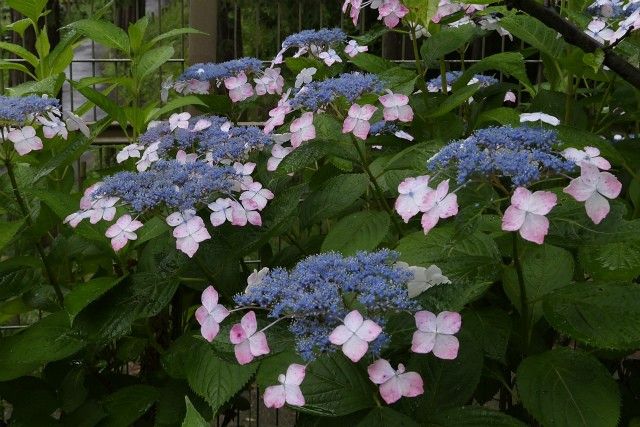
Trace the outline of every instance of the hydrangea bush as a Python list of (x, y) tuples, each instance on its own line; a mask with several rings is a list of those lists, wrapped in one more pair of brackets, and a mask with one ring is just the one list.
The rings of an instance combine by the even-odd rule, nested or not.
[[(443, 0), (433, 4), (411, 0), (345, 0), (340, 11), (356, 26), (365, 14), (378, 20), (371, 32), (357, 36), (338, 28), (308, 29), (286, 37), (273, 58), (246, 58), (190, 66), (158, 87), (158, 104), (140, 106), (135, 93), (147, 75), (139, 68), (168, 51), (161, 38), (146, 40), (144, 19), (126, 32), (103, 20), (80, 21), (70, 28), (130, 57), (132, 66), (125, 88), (133, 95), (123, 108), (86, 82), (74, 83), (90, 102), (75, 112), (63, 111), (56, 97), (59, 86), (41, 83), (12, 88), (12, 95), (0, 97), (3, 221), (0, 231), (0, 320), (5, 323), (18, 313), (30, 326), (0, 338), (0, 392), (7, 422), (17, 425), (190, 425), (228, 424), (256, 393), (265, 408), (295, 410), (297, 425), (596, 426), (633, 425), (640, 420), (637, 351), (640, 347), (640, 213), (637, 86), (633, 77), (637, 4), (609, 2), (542, 7), (575, 34), (565, 40), (543, 24), (545, 17), (525, 0), (471, 4)], [(119, 147), (106, 167), (93, 171), (79, 184), (72, 168), (97, 134), (114, 120), (127, 132), (128, 144)], [(413, 60), (395, 63), (374, 55), (381, 39), (401, 36), (413, 50)], [(466, 61), (474, 48), (496, 36), (528, 47)], [(80, 118), (93, 103), (106, 112), (106, 119), (89, 126)], [(42, 38), (37, 19), (46, 12), (17, 5)], [(544, 72), (534, 76), (526, 60), (540, 55)], [(597, 47), (583, 52), (578, 46), (586, 39)], [(103, 29), (95, 37), (86, 25)]]

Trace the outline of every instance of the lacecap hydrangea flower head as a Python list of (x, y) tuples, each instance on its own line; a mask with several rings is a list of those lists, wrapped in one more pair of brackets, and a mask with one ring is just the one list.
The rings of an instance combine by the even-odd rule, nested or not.
[(63, 115), (60, 110), (60, 105), (57, 99), (32, 95), (24, 97), (9, 97), (0, 95), (0, 140), (3, 144), (9, 143), (18, 155), (22, 156), (34, 151), (43, 149), (42, 137), (38, 134), (38, 130), (45, 139), (52, 139), (56, 137), (67, 139), (69, 131), (80, 130), (86, 137), (90, 136), (89, 129), (81, 118), (70, 112)]
[[(586, 213), (596, 225), (608, 215), (610, 208), (608, 200), (615, 198), (620, 194), (622, 185), (608, 170), (612, 167), (596, 147), (569, 148), (559, 152), (557, 132), (538, 126), (523, 125), (518, 127), (504, 126), (477, 130), (466, 139), (452, 142), (444, 147), (429, 160), (427, 167), (430, 171), (437, 172), (447, 169), (455, 169), (457, 182), (462, 186), (475, 182), (488, 183), (510, 198), (511, 203), (504, 212), (502, 219), (502, 230), (516, 232), (524, 239), (533, 243), (542, 244), (549, 228), (549, 220), (545, 217), (557, 203), (557, 195), (549, 191), (531, 191), (527, 187), (550, 177), (565, 177), (579, 168), (581, 173), (563, 191), (580, 202), (585, 202)], [(456, 191), (449, 193), (449, 180), (443, 180), (432, 189), (433, 178), (426, 175), (405, 179), (398, 187), (399, 195), (395, 207), (399, 215), (407, 222), (418, 213), (422, 213), (422, 226), (426, 235), (441, 219), (453, 217), (458, 211)], [(520, 116), (523, 122), (537, 121), (557, 125), (560, 120), (542, 113), (531, 113)]]
[[(240, 322), (231, 327), (229, 340), (234, 346), (236, 358), (240, 364), (246, 364), (259, 357), (270, 353), (267, 332), (277, 322), (286, 322), (289, 331), (294, 337), (297, 353), (308, 364), (328, 353), (339, 351), (355, 364), (366, 358), (373, 362), (368, 369), (372, 381), (379, 385), (382, 398), (388, 403), (393, 403), (403, 396), (412, 397), (422, 393), (422, 378), (416, 373), (407, 376), (402, 366), (390, 371), (386, 360), (379, 358), (390, 337), (384, 330), (389, 315), (400, 312), (414, 313), (416, 326), (411, 348), (413, 352), (423, 354), (432, 353), (436, 357), (449, 360), (457, 357), (459, 343), (454, 335), (460, 329), (461, 319), (459, 313), (445, 312), (437, 314), (422, 310), (417, 302), (409, 298), (409, 284), (416, 280), (416, 273), (398, 262), (398, 253), (386, 250), (375, 252), (361, 252), (348, 258), (336, 253), (324, 253), (302, 260), (291, 270), (280, 268), (262, 270), (251, 275), (245, 292), (234, 297), (236, 307), (230, 310), (219, 304), (218, 293), (210, 286), (202, 293), (202, 305), (196, 313), (202, 336), (208, 341), (214, 341), (220, 330), (220, 323), (232, 312), (247, 311)], [(270, 387), (265, 391), (264, 400), (267, 407), (280, 407), (287, 403), (299, 406), (304, 405), (304, 397), (299, 388), (304, 378), (305, 365), (294, 364), (278, 378), (280, 385)], [(271, 323), (259, 329), (256, 313), (265, 313)], [(404, 379), (411, 381), (410, 388), (405, 387)]]
[(211, 238), (204, 220), (197, 213), (206, 208), (210, 213), (209, 221), (212, 226), (219, 226), (228, 221), (235, 226), (261, 225), (261, 212), (275, 195), (251, 178), (256, 164), (247, 162), (248, 154), (270, 144), (271, 140), (256, 127), (234, 126), (225, 118), (214, 116), (191, 117), (188, 113), (173, 114), (168, 121), (153, 123), (147, 132), (140, 137), (137, 143), (125, 147), (117, 156), (118, 162), (135, 162), (136, 171), (120, 172), (88, 188), (80, 204), (81, 210), (68, 216), (64, 221), (75, 227), (86, 218), (93, 224), (101, 220), (113, 221), (119, 207), (129, 212), (109, 228), (106, 234), (111, 238), (114, 250), (120, 250), (127, 241), (138, 239), (135, 231), (143, 225), (138, 219), (150, 214), (164, 215), (169, 226), (173, 227), (173, 235), (176, 239), (176, 247), (191, 257), (197, 251), (200, 242)]

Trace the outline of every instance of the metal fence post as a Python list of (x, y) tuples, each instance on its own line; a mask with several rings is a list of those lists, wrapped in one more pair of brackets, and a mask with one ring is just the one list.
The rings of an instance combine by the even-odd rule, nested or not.
[(190, 34), (188, 39), (189, 43), (187, 63), (192, 64), (206, 62), (215, 62), (217, 58), (218, 24), (218, 0), (191, 0), (189, 17), (190, 27), (206, 33), (205, 35), (195, 34)]

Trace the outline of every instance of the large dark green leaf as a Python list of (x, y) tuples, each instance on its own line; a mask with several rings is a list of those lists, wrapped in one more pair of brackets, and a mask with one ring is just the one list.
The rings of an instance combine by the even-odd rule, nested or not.
[(319, 415), (342, 416), (370, 407), (374, 406), (373, 394), (374, 390), (372, 385), (362, 368), (345, 358), (342, 354), (336, 353), (320, 357), (307, 368), (305, 379), (301, 387), (307, 403), (299, 410)]
[(3, 221), (0, 225), (0, 250), (2, 250), (13, 238), (23, 225), (24, 220), (19, 220), (15, 221)]
[[(542, 315), (542, 298), (553, 291), (568, 285), (572, 279), (574, 266), (572, 254), (563, 249), (548, 244), (540, 245), (529, 244), (521, 249), (519, 254), (522, 267), (528, 305), (535, 320)], [(521, 311), (520, 298), (520, 290), (516, 271), (514, 266), (505, 267), (503, 278), (503, 287), (509, 298), (517, 309)]]
[(333, 226), (331, 230), (326, 237), (322, 245), (322, 251), (336, 251), (340, 252), (344, 255), (351, 255), (360, 250), (371, 250), (376, 248), (384, 238), (389, 230), (390, 220), (389, 216), (386, 212), (374, 211), (363, 211), (346, 216)]
[(182, 424), (182, 427), (210, 427), (210, 423), (209, 423), (200, 415), (191, 402), (188, 397), (185, 396), (186, 410), (186, 415)]
[(125, 31), (112, 23), (106, 21), (90, 19), (81, 19), (83, 20), (76, 21), (69, 25), (70, 28), (77, 30), (80, 34), (93, 40), (98, 43), (110, 48), (120, 50), (121, 52), (128, 53), (130, 48), (128, 35)]
[(466, 406), (462, 407), (448, 409), (437, 413), (429, 417), (425, 427), (525, 427), (526, 424), (510, 416), (500, 412), (476, 406)]
[(463, 47), (481, 33), (474, 23), (457, 27), (448, 28), (444, 28), (439, 32), (434, 34), (423, 42), (420, 51), (421, 55), (427, 66), (431, 66), (438, 60), (444, 58), (446, 54), (453, 52)]
[(617, 427), (620, 414), (620, 399), (618, 387), (606, 368), (592, 356), (583, 352), (560, 348), (538, 355), (529, 357), (522, 362), (517, 371), (517, 384), (520, 397), (526, 409), (544, 426), (569, 427), (583, 426), (587, 427)]
[(452, 280), (467, 280), (479, 278), (495, 278), (498, 274), (501, 263), (498, 249), (495, 243), (488, 235), (478, 232), (470, 234), (458, 234), (452, 224), (446, 224), (433, 229), (425, 236), (423, 232), (417, 232), (400, 240), (396, 249), (400, 252), (402, 260), (412, 265), (427, 267), (434, 264), (441, 268), (444, 274)]
[(30, 373), (45, 363), (63, 359), (77, 352), (85, 346), (85, 341), (78, 334), (71, 330), (67, 314), (62, 310), (46, 317), (19, 333), (0, 340), (0, 380), (9, 380)]
[(508, 314), (504, 311), (497, 308), (481, 308), (465, 310), (463, 314), (464, 316), (465, 329), (472, 331), (472, 335), (476, 337), (481, 343), (486, 356), (493, 359), (504, 362), (512, 328), (512, 322)]
[(69, 315), (71, 322), (79, 312), (92, 302), (100, 297), (123, 279), (124, 278), (110, 277), (101, 277), (76, 285), (71, 292), (66, 295), (64, 303), (66, 309)]
[(518, 79), (531, 94), (535, 94), (535, 90), (529, 80), (524, 64), (524, 57), (519, 52), (503, 52), (486, 57), (469, 67), (457, 81), (453, 85), (454, 90), (465, 85), (477, 74), (483, 73), (490, 70), (495, 70)]
[(308, 225), (320, 220), (331, 217), (338, 214), (351, 206), (366, 192), (369, 182), (368, 177), (364, 174), (345, 174), (336, 176), (326, 181), (321, 188), (312, 194), (303, 202), (301, 210), (301, 217), (304, 223)]
[(158, 390), (154, 387), (147, 385), (134, 385), (128, 387), (122, 388), (104, 398), (102, 404), (108, 415), (100, 424), (101, 427), (117, 427), (133, 425), (136, 420), (143, 416), (160, 397)]
[(544, 303), (544, 313), (546, 318), (555, 329), (577, 340), (600, 348), (624, 350), (632, 350), (640, 347), (640, 285), (634, 283), (624, 284), (584, 282), (571, 285), (558, 290), (547, 296)]
[(47, 4), (47, 0), (7, 0), (7, 4), (10, 8), (14, 9), (30, 19), (34, 22), (37, 22), (39, 17), (43, 12)]

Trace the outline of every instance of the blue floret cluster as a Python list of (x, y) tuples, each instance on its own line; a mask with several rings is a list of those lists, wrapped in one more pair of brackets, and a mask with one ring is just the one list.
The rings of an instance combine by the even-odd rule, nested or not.
[(22, 97), (9, 97), (0, 95), (0, 122), (9, 122), (20, 125), (25, 124), (25, 122), (33, 120), (35, 116), (41, 115), (53, 109), (58, 109), (60, 105), (58, 100), (54, 98), (44, 98), (34, 95)]
[(338, 28), (329, 29), (325, 28), (318, 30), (304, 30), (298, 33), (293, 34), (289, 36), (283, 41), (282, 46), (283, 49), (287, 49), (291, 47), (298, 47), (298, 48), (314, 46), (320, 47), (332, 45), (345, 42), (347, 36), (345, 32)]
[(525, 126), (514, 127), (508, 126), (503, 126), (477, 130), (472, 135), (465, 139), (452, 142), (440, 150), (428, 163), (428, 169), (434, 170), (452, 165), (457, 169), (457, 181), (460, 185), (475, 177), (488, 177), (493, 176), (509, 178), (515, 186), (524, 186), (540, 179), (543, 173), (560, 173), (572, 171), (575, 167), (574, 163), (563, 158), (554, 148), (558, 143), (556, 132), (548, 129)]
[(345, 73), (333, 78), (328, 79), (321, 81), (314, 81), (307, 85), (294, 96), (290, 103), (293, 108), (300, 107), (314, 111), (340, 97), (345, 97), (349, 102), (354, 102), (361, 96), (366, 93), (382, 93), (384, 89), (382, 81), (374, 74), (365, 74), (354, 72), (352, 73)]
[[(481, 87), (486, 87), (499, 83), (498, 79), (492, 76), (488, 76), (477, 74), (472, 77), (476, 80), (476, 83), (479, 83)], [(461, 71), (450, 71), (445, 74), (448, 87), (452, 85), (462, 76), (463, 72)], [(428, 87), (434, 90), (442, 91), (442, 80), (441, 75), (437, 77), (432, 79), (427, 82)]]
[[(348, 258), (336, 253), (324, 253), (312, 256), (300, 262), (290, 271), (280, 268), (272, 270), (257, 285), (250, 287), (246, 293), (237, 295), (234, 299), (238, 305), (262, 307), (269, 310), (268, 316), (274, 318), (291, 317), (290, 330), (295, 337), (297, 351), (306, 360), (312, 360), (320, 353), (335, 350), (328, 340), (329, 335), (349, 311), (356, 309), (382, 326), (384, 314), (407, 310), (416, 310), (418, 305), (408, 297), (407, 284), (414, 276), (409, 270), (393, 265), (398, 259), (398, 253), (387, 250), (374, 252), (360, 252)], [(388, 335), (382, 334), (371, 345), (370, 351), (374, 354), (382, 348), (388, 340)]]
[(262, 67), (262, 63), (259, 59), (248, 57), (236, 59), (221, 63), (199, 63), (189, 67), (184, 72), (177, 80), (182, 81), (193, 79), (204, 81), (208, 81), (221, 80), (238, 75), (240, 72), (251, 73), (258, 73)]

